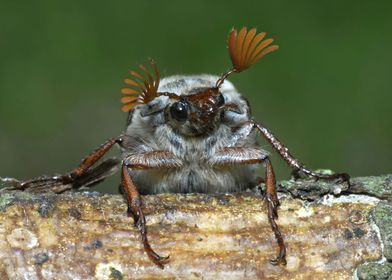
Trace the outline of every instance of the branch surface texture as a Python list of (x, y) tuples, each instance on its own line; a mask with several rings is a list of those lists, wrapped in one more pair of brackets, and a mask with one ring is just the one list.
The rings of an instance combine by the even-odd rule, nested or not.
[(273, 266), (269, 262), (277, 252), (277, 246), (267, 218), (265, 203), (260, 193), (253, 191), (236, 194), (218, 194), (214, 195), (194, 194), (165, 194), (143, 197), (143, 205), (147, 220), (150, 242), (156, 252), (163, 256), (170, 255), (170, 261), (162, 271), (149, 260), (144, 251), (132, 217), (128, 216), (126, 203), (120, 195), (106, 195), (94, 192), (69, 192), (59, 195), (48, 193), (37, 193), (14, 191), (0, 192), (0, 279), (221, 279), (354, 279), (391, 279), (392, 270), (392, 175), (352, 178), (352, 185), (317, 182), (310, 180), (284, 181), (279, 184), (280, 205), (278, 222), (288, 248), (286, 266)]

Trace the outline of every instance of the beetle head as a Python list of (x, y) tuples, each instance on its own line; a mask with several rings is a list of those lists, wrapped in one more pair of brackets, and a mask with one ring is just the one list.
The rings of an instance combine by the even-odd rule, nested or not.
[(210, 88), (199, 88), (194, 92), (188, 95), (181, 96), (180, 99), (170, 105), (167, 110), (167, 117), (172, 125), (176, 127), (181, 133), (189, 135), (201, 135), (209, 132), (215, 128), (220, 122), (221, 113), (224, 106), (224, 98), (217, 87), (212, 87)]
[(154, 62), (150, 62), (152, 71), (143, 65), (139, 65), (140, 71), (130, 71), (132, 77), (124, 80), (131, 87), (123, 88), (122, 93), (126, 95), (122, 98), (123, 106), (123, 111), (129, 111), (139, 104), (147, 104), (160, 96), (165, 95), (169, 97), (172, 101), (166, 111), (166, 115), (170, 121), (184, 133), (192, 135), (202, 134), (214, 128), (219, 122), (221, 112), (230, 104), (225, 104), (224, 99), (220, 91), (220, 89), (227, 77), (234, 73), (241, 72), (248, 68), (261, 58), (267, 54), (278, 49), (278, 45), (271, 45), (273, 39), (264, 39), (266, 32), (256, 33), (255, 27), (248, 31), (245, 26), (238, 32), (234, 29), (229, 33), (228, 44), (229, 53), (232, 63), (232, 68), (220, 76), (217, 80), (215, 84), (208, 87), (198, 87), (191, 89), (191, 92), (184, 95), (180, 95), (170, 92), (158, 92), (160, 78), (159, 73)]

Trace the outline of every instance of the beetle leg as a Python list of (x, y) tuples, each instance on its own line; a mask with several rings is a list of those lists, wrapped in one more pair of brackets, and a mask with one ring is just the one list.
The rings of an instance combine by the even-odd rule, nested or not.
[(282, 235), (275, 220), (278, 219), (277, 208), (280, 204), (277, 196), (276, 189), (276, 184), (275, 175), (273, 170), (272, 165), (268, 157), (264, 160), (266, 167), (266, 177), (265, 181), (266, 187), (266, 200), (268, 204), (268, 216), (272, 229), (274, 233), (279, 246), (279, 252), (278, 256), (274, 259), (269, 262), (275, 265), (281, 263), (285, 265), (287, 260), (285, 259), (286, 253), (286, 249)]
[(93, 152), (86, 157), (79, 166), (68, 173), (63, 175), (50, 177), (46, 176), (39, 177), (23, 181), (15, 180), (17, 179), (6, 178), (2, 180), (4, 182), (9, 181), (9, 185), (12, 185), (7, 190), (17, 189), (18, 190), (27, 190), (39, 192), (46, 191), (52, 191), (56, 193), (60, 193), (73, 188), (79, 188), (85, 186), (94, 184), (102, 180), (116, 171), (117, 166), (119, 162), (117, 159), (109, 159), (103, 162), (95, 168), (91, 168), (96, 162), (112, 148), (114, 144), (121, 143), (122, 139), (120, 138), (114, 138), (108, 140)]
[(337, 179), (339, 183), (340, 182), (346, 182), (350, 187), (350, 178), (349, 174), (345, 173), (325, 174), (315, 172), (308, 169), (302, 164), (293, 156), (292, 156), (288, 150), (268, 129), (263, 126), (259, 124), (253, 124), (262, 134), (268, 141), (272, 146), (288, 164), (293, 170), (294, 177), (298, 178), (302, 172), (302, 174), (316, 178), (317, 180), (320, 179), (330, 181)]
[(212, 165), (222, 165), (249, 164), (265, 163), (266, 170), (265, 179), (266, 189), (265, 198), (268, 208), (268, 218), (278, 244), (279, 248), (278, 256), (270, 261), (273, 265), (286, 264), (286, 247), (281, 233), (275, 220), (278, 218), (277, 209), (280, 204), (279, 201), (276, 190), (276, 184), (275, 175), (271, 163), (267, 154), (260, 149), (255, 148), (233, 147), (227, 147), (217, 152), (208, 162)]
[(130, 173), (130, 170), (135, 169), (142, 170), (164, 168), (174, 168), (180, 166), (180, 161), (174, 157), (172, 153), (164, 151), (156, 151), (147, 153), (127, 156), (123, 162), (122, 169), (122, 192), (126, 199), (128, 206), (128, 212), (134, 216), (135, 224), (138, 228), (140, 232), (144, 248), (148, 256), (158, 267), (163, 268), (163, 266), (168, 261), (169, 257), (160, 257), (151, 247), (148, 240), (146, 222), (142, 209), (142, 202), (140, 194), (134, 181)]
[(113, 138), (108, 140), (104, 143), (92, 153), (87, 156), (78, 167), (74, 169), (69, 173), (64, 176), (68, 176), (71, 179), (82, 175), (92, 166), (104, 155), (112, 148), (115, 143), (119, 144), (123, 141), (122, 140), (121, 138)]

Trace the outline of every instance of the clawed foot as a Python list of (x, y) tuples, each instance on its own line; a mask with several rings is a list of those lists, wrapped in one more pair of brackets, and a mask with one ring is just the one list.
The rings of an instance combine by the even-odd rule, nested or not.
[(67, 175), (63, 175), (65, 176), (42, 177), (41, 177), (27, 181), (24, 181), (22, 186), (24, 190), (30, 190), (36, 192), (51, 192), (59, 194), (59, 193), (63, 193), (65, 191), (72, 189), (72, 182)]
[(274, 259), (270, 260), (271, 265), (281, 265), (279, 264), (286, 265), (287, 263), (285, 258), (286, 254), (286, 248), (281, 234), (278, 226), (274, 220), (278, 219), (277, 209), (280, 204), (279, 200), (276, 193), (268, 193), (268, 191), (265, 195), (265, 200), (267, 201), (268, 211), (268, 216), (271, 227), (275, 235), (277, 242), (279, 246), (279, 252), (278, 256)]
[(275, 266), (278, 265), (286, 265), (287, 263), (286, 258), (285, 260), (285, 256), (283, 256), (279, 255), (277, 258), (273, 259), (270, 260), (270, 263)]
[[(350, 175), (347, 173), (337, 173), (329, 176), (331, 181), (336, 179), (336, 183), (346, 183), (350, 186), (351, 186), (350, 181)], [(326, 179), (329, 180), (329, 178)]]
[(146, 248), (146, 243), (144, 247), (144, 248), (150, 260), (160, 268), (163, 269), (165, 264), (169, 262), (170, 255), (163, 257), (159, 256), (158, 254), (153, 251), (149, 244), (148, 243)]
[(350, 175), (346, 173), (335, 173), (330, 175), (326, 174), (321, 174), (317, 173), (313, 176), (317, 182), (319, 180), (331, 181), (335, 181), (336, 184), (347, 183), (347, 184), (350, 189), (351, 185), (350, 180)]
[(22, 182), (17, 179), (13, 178), (7, 177), (4, 178), (0, 177), (0, 186), (3, 188), (0, 190), (14, 190), (21, 189), (22, 183)]
[(66, 175), (61, 176), (57, 176), (49, 177), (43, 176), (27, 180), (22, 181), (12, 178), (0, 178), (0, 183), (5, 186), (1, 191), (10, 191), (14, 190), (38, 192), (44, 192), (42, 191), (49, 192), (60, 193), (71, 188), (71, 187), (66, 185), (71, 183), (73, 179)]
[(312, 172), (308, 174), (303, 173), (300, 169), (296, 169), (291, 172), (292, 177), (296, 180), (308, 177), (308, 176), (313, 177), (316, 181), (321, 180), (330, 181), (334, 181), (335, 179), (335, 183), (339, 184), (342, 183), (347, 183), (349, 187), (351, 186), (350, 179), (350, 175), (347, 173), (341, 173), (327, 174)]
[(151, 261), (158, 266), (158, 267), (162, 269), (164, 268), (164, 264), (168, 263), (170, 256), (170, 255), (163, 257), (157, 254), (151, 247), (147, 238), (146, 232), (141, 228), (139, 228), (141, 232), (142, 236), (143, 243), (145, 251)]
[[(151, 261), (155, 264), (160, 268), (163, 269), (165, 264), (169, 261), (170, 255), (163, 257), (158, 255), (151, 247), (148, 240), (147, 233), (146, 221), (143, 213), (141, 209), (141, 204), (139, 203), (138, 202), (135, 210), (130, 212), (136, 212), (134, 215), (135, 222), (135, 226), (139, 229), (141, 235), (144, 248), (146, 253)], [(139, 200), (134, 200), (137, 201)]]

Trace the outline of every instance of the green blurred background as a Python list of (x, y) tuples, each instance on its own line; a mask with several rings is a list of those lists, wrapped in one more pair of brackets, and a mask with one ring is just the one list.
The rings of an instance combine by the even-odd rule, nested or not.
[[(306, 166), (313, 168), (325, 168), (349, 172), (352, 176), (373, 175), (391, 172), (392, 108), (392, 17), (390, 1), (190, 1), (3, 1), (0, 8), (0, 176), (11, 176), (21, 178), (65, 172), (76, 166), (84, 156), (109, 137), (118, 136), (124, 127), (126, 116), (120, 109), (120, 89), (128, 70), (150, 57), (157, 61), (163, 75), (182, 73), (208, 73), (219, 74), (229, 68), (230, 63), (225, 44), (230, 27), (253, 26), (268, 32), (280, 46), (279, 51), (269, 55), (249, 70), (231, 78), (238, 88), (251, 102), (255, 118), (271, 129)], [(272, 160), (276, 166), (279, 179), (288, 178), (290, 171), (274, 152)], [(120, 176), (116, 176), (98, 189), (108, 191), (116, 191)]]

